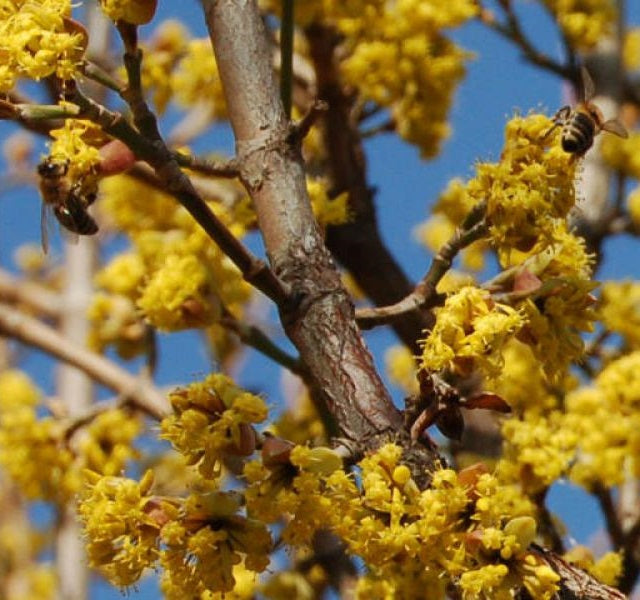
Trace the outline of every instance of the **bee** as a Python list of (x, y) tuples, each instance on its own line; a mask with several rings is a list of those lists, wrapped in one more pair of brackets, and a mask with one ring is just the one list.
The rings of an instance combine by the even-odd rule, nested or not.
[(90, 235), (97, 233), (98, 227), (96, 222), (86, 209), (95, 201), (96, 195), (95, 191), (86, 191), (82, 181), (74, 182), (68, 177), (69, 161), (57, 161), (48, 157), (39, 164), (37, 170), (40, 178), (39, 187), (42, 198), (41, 227), (42, 245), (44, 252), (48, 253), (48, 212), (52, 211), (57, 220), (63, 228), (73, 234)]
[(595, 136), (602, 131), (606, 131), (627, 139), (628, 134), (625, 128), (619, 120), (614, 118), (605, 121), (601, 111), (591, 100), (595, 94), (595, 85), (586, 68), (581, 67), (581, 72), (583, 87), (583, 100), (574, 107), (565, 106), (560, 109), (553, 118), (554, 125), (544, 134), (543, 139), (547, 137), (558, 127), (562, 127), (561, 144), (564, 151), (573, 155), (577, 158), (583, 157), (593, 144)]

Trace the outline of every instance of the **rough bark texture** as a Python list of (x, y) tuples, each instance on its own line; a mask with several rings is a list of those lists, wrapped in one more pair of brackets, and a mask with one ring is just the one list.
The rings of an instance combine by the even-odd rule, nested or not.
[[(225, 91), (230, 119), (236, 138), (237, 155), (242, 165), (242, 179), (253, 200), (270, 263), (275, 272), (293, 290), (290, 300), (279, 307), (283, 324), (337, 423), (347, 446), (358, 453), (378, 445), (384, 440), (406, 438), (401, 418), (379, 376), (354, 320), (353, 307), (313, 216), (307, 194), (304, 167), (297, 139), (283, 112), (270, 61), (270, 52), (262, 22), (254, 1), (221, 0), (203, 2), (207, 21)], [(424, 467), (430, 467), (436, 456), (417, 446)]]

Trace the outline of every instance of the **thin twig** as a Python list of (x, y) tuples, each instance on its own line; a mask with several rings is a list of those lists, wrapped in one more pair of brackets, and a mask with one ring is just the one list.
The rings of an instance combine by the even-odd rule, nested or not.
[(175, 152), (173, 156), (179, 165), (203, 175), (225, 178), (235, 178), (239, 176), (240, 170), (238, 162), (236, 158), (225, 160), (214, 160), (185, 154), (182, 152)]
[(317, 121), (319, 117), (329, 109), (328, 104), (324, 101), (320, 100), (316, 100), (311, 106), (301, 120), (296, 123), (292, 124), (290, 135), (301, 141), (307, 136), (311, 128)]
[(0, 301), (10, 304), (19, 304), (26, 305), (30, 309), (43, 316), (50, 318), (58, 318), (60, 314), (62, 303), (60, 295), (50, 290), (38, 283), (25, 279), (18, 279), (5, 270), (0, 268)]
[(280, 306), (289, 301), (288, 289), (265, 263), (253, 255), (229, 230), (215, 215), (197, 192), (190, 180), (182, 171), (169, 150), (161, 141), (154, 142), (137, 132), (124, 118), (121, 114), (114, 112), (86, 97), (77, 88), (71, 92), (71, 99), (82, 109), (82, 116), (100, 125), (105, 132), (122, 141), (132, 150), (138, 159), (148, 162), (165, 187), (165, 191), (171, 194), (179, 201), (240, 270), (244, 278)]
[(506, 23), (499, 22), (491, 12), (485, 9), (481, 10), (479, 14), (479, 20), (491, 29), (503, 37), (515, 43), (523, 52), (525, 58), (530, 62), (554, 73), (566, 79), (575, 80), (577, 75), (571, 67), (557, 62), (547, 55), (539, 51), (527, 37), (521, 27), (519, 21), (512, 8), (510, 2), (501, 2), (500, 5), (504, 10), (506, 19)]
[(356, 312), (356, 319), (361, 328), (367, 329), (379, 325), (387, 323), (404, 314), (417, 308), (430, 308), (442, 301), (442, 297), (436, 292), (437, 285), (450, 267), (455, 257), (461, 249), (480, 239), (486, 235), (488, 227), (483, 218), (487, 204), (483, 202), (474, 207), (463, 224), (443, 246), (433, 260), (428, 272), (416, 286), (413, 292), (395, 304), (383, 307), (359, 309)]
[(131, 404), (157, 420), (163, 418), (169, 411), (168, 402), (158, 390), (147, 382), (129, 373), (104, 357), (72, 343), (54, 329), (6, 304), (0, 303), (0, 334), (13, 338), (25, 344), (39, 349), (81, 370), (97, 382), (113, 390), (121, 396), (130, 398)]
[(91, 80), (96, 82), (121, 95), (125, 89), (125, 85), (95, 63), (86, 60), (80, 65), (80, 70), (84, 76)]
[(252, 347), (260, 352), (264, 355), (285, 368), (304, 379), (307, 374), (300, 361), (296, 358), (290, 355), (276, 345), (264, 332), (254, 325), (249, 325), (240, 321), (229, 311), (224, 309), (223, 315), (219, 321), (222, 326), (236, 333), (242, 342), (246, 345)]
[(381, 124), (360, 131), (360, 135), (362, 139), (370, 138), (381, 133), (385, 133), (394, 132), (396, 127), (396, 121), (391, 119), (380, 123)]

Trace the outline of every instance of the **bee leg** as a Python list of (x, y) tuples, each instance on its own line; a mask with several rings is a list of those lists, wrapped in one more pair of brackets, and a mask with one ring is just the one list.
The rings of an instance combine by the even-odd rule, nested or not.
[(571, 113), (571, 107), (567, 105), (559, 109), (553, 118), (553, 125), (542, 135), (541, 139), (542, 141), (546, 140), (549, 135), (558, 127), (563, 125)]

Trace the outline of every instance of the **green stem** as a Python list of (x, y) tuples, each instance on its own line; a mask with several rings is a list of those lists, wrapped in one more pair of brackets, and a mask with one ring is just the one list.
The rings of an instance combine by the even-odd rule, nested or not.
[(291, 117), (293, 67), (292, 69), (293, 53), (294, 10), (294, 0), (282, 0), (282, 15), (280, 40), (281, 60), (280, 94), (285, 113), (290, 120)]

